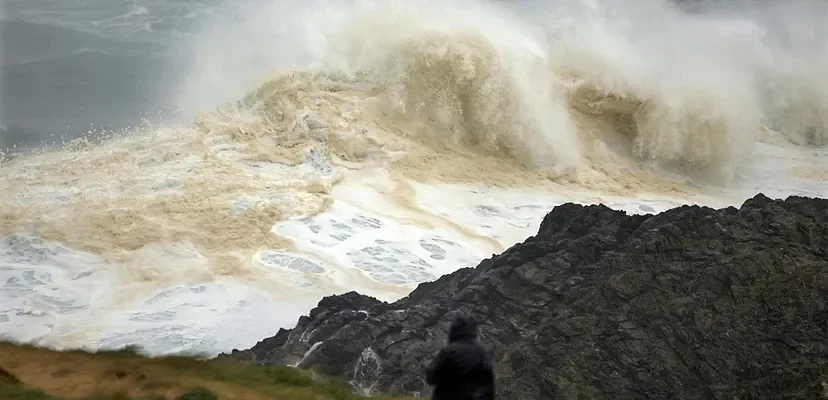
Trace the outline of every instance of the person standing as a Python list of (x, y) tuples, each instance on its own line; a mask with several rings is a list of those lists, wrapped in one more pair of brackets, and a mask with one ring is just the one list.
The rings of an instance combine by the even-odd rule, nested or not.
[(495, 387), (492, 355), (478, 342), (478, 329), (476, 321), (471, 317), (460, 314), (455, 317), (450, 327), (447, 346), (440, 350), (435, 358), (426, 369), (426, 383), (434, 387), (431, 400), (494, 400)]

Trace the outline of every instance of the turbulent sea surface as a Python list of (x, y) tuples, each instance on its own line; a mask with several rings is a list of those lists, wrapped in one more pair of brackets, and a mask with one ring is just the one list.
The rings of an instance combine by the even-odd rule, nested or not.
[(560, 202), (601, 203), (633, 213), (653, 213), (684, 204), (736, 205), (760, 191), (772, 197), (828, 195), (828, 44), (828, 6), (821, 2), (744, 2), (675, 4), (658, 1), (448, 1), (2, 0), (1, 145), (4, 149), (0, 173), (0, 337), (58, 347), (113, 348), (137, 343), (152, 355), (193, 350), (210, 354), (250, 346), (306, 313), (323, 296), (354, 290), (389, 301), (405, 296), (416, 285), (477, 262), (535, 233), (543, 215)]

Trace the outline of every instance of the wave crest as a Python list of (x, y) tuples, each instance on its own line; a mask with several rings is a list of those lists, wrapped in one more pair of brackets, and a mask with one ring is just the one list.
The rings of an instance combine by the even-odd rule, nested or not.
[[(541, 95), (530, 95), (504, 61), (505, 55), (483, 36), (467, 32), (451, 33), (426, 33), (403, 43), (393, 54), (390, 68), (382, 73), (380, 80), (386, 92), (380, 108), (397, 123), (408, 126), (407, 134), (416, 136), (420, 139), (468, 151), (479, 151), (486, 155), (509, 157), (530, 168), (551, 169), (558, 167), (573, 167), (579, 159), (565, 154), (578, 154), (577, 149), (573, 149), (572, 132), (561, 104)], [(557, 126), (543, 118), (554, 115), (562, 119)]]
[[(772, 12), (755, 5), (756, 13), (740, 17), (720, 12), (687, 14), (664, 2), (571, 1), (548, 4), (522, 1), (506, 4), (465, 1), (436, 2), (426, 0), (403, 2), (358, 1), (354, 3), (319, 5), (299, 17), (303, 27), (296, 37), (309, 53), (299, 58), (315, 60), (307, 65), (328, 74), (343, 74), (372, 88), (364, 100), (374, 102), (376, 113), (371, 118), (406, 138), (415, 138), (429, 146), (509, 158), (530, 169), (583, 172), (597, 169), (595, 143), (617, 141), (619, 135), (628, 142), (622, 147), (632, 164), (646, 161), (696, 177), (725, 181), (732, 178), (766, 123), (778, 127), (795, 143), (818, 143), (824, 139), (828, 119), (823, 111), (828, 90), (814, 83), (819, 72), (796, 68), (804, 76), (788, 73), (772, 57), (787, 56), (807, 65), (820, 57), (803, 51), (792, 53), (771, 42), (765, 17)], [(802, 12), (787, 10), (794, 17)]]

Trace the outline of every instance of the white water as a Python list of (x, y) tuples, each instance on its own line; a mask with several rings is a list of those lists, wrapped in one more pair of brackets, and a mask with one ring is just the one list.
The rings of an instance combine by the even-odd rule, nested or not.
[[(760, 191), (772, 197), (828, 195), (826, 140), (825, 32), (818, 29), (821, 9), (801, 4), (727, 14), (689, 16), (659, 2), (520, 2), (509, 5), (467, 1), (361, 2), (353, 3), (257, 3), (238, 7), (229, 22), (208, 24), (188, 47), (192, 64), (176, 95), (191, 125), (152, 127), (99, 144), (17, 156), (2, 167), (0, 226), (6, 236), (0, 247), (0, 332), (5, 337), (59, 347), (115, 347), (136, 343), (152, 354), (185, 351), (213, 353), (250, 346), (306, 313), (323, 296), (354, 290), (391, 302), (422, 283), (478, 262), (535, 233), (545, 213), (561, 202), (600, 203), (632, 213), (654, 213), (689, 202), (714, 206), (736, 205)], [(802, 31), (787, 48), (767, 35), (796, 27)]]

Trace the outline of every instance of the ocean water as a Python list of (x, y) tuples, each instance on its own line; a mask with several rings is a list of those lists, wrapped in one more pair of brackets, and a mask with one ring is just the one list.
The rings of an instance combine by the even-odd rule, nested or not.
[(546, 212), (560, 203), (604, 204), (631, 213), (654, 213), (684, 204), (736, 206), (760, 191), (772, 197), (828, 195), (828, 44), (828, 8), (822, 2), (689, 2), (585, 0), (549, 1), (397, 0), (377, 1), (3, 0), (0, 124), (3, 151), (0, 175), (0, 337), (60, 348), (112, 348), (137, 344), (150, 354), (197, 352), (211, 354), (250, 346), (307, 313), (321, 297), (354, 290), (388, 301), (400, 299), (421, 283), (476, 263), (534, 234)]

